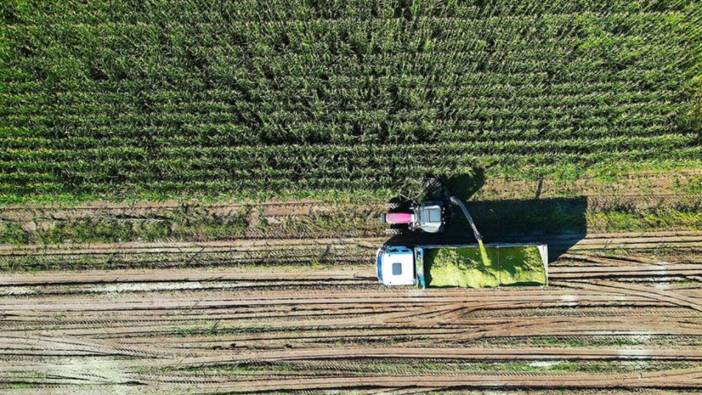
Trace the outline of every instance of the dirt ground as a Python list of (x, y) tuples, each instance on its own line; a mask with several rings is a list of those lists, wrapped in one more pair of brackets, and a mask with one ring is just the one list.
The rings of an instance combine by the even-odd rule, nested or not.
[[(610, 232), (584, 227), (582, 233), (547, 233), (539, 236), (552, 252), (548, 287), (508, 287), (496, 289), (428, 289), (380, 287), (375, 278), (374, 253), (388, 239), (374, 220), (383, 202), (334, 203), (284, 202), (184, 206), (182, 202), (130, 205), (98, 203), (75, 207), (7, 207), (0, 210), (0, 219), (26, 233), (24, 242), (0, 244), (0, 393), (195, 393), (301, 391), (400, 394), (428, 392), (475, 391), (605, 394), (621, 392), (650, 393), (700, 391), (702, 383), (702, 230), (693, 226)], [(579, 181), (568, 184), (508, 182), (486, 184), (477, 199), (527, 197), (552, 197), (589, 194), (587, 211), (622, 207), (633, 212), (655, 208), (694, 207), (700, 197), (678, 191), (699, 180), (699, 172), (682, 172), (675, 178), (653, 173), (630, 177), (613, 189), (599, 181)], [(118, 231), (125, 223), (140, 236), (114, 241), (61, 240), (57, 243), (41, 242), (52, 226), (98, 227), (109, 222)], [(195, 229), (206, 223), (210, 236), (196, 239), (186, 232), (152, 240), (141, 239), (144, 223), (162, 222)], [(338, 212), (352, 213), (338, 219)]]
[[(248, 266), (207, 269), (198, 268), (17, 272), (4, 274), (0, 292), (1, 330), (0, 339), (0, 380), (5, 389), (50, 392), (105, 390), (160, 392), (185, 391), (211, 392), (283, 391), (303, 389), (376, 391), (474, 389), (690, 389), (702, 387), (702, 264), (674, 254), (688, 249), (669, 248), (667, 257), (677, 257), (672, 261), (658, 259), (653, 249), (638, 247), (649, 239), (660, 245), (672, 239), (695, 236), (601, 235), (597, 251), (575, 249), (550, 264), (550, 286), (491, 289), (444, 289), (384, 288), (376, 284), (372, 264), (309, 266)], [(602, 246), (602, 239), (617, 240), (618, 249), (632, 239), (625, 255), (617, 255)], [(126, 246), (92, 246), (98, 250)], [(7, 247), (1, 253), (20, 251)]]

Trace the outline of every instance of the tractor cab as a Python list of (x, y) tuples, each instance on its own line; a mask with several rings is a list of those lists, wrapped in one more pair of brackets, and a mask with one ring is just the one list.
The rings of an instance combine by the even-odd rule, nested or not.
[(443, 214), (444, 212), (442, 204), (432, 203), (425, 203), (414, 209), (417, 217), (418, 228), (428, 233), (437, 233), (441, 231), (444, 224)]
[(445, 223), (445, 204), (442, 202), (424, 202), (420, 204), (413, 204), (408, 209), (402, 210), (398, 210), (393, 206), (391, 212), (380, 215), (380, 221), (391, 226), (386, 233), (391, 234), (401, 233), (401, 229), (405, 228), (411, 231), (416, 231), (420, 230), (427, 233), (438, 233), (442, 231)]

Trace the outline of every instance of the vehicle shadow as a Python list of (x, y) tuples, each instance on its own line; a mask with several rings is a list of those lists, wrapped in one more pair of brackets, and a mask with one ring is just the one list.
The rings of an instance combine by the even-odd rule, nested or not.
[[(553, 261), (586, 236), (587, 227), (587, 197), (516, 199), (488, 201), (472, 201), (468, 200), (482, 187), (484, 181), (481, 171), (477, 176), (473, 174), (454, 177), (443, 181), (453, 195), (464, 201), (485, 243), (547, 243), (549, 251), (549, 260)], [(447, 209), (447, 223), (443, 233), (431, 234), (423, 232), (407, 232), (390, 238), (386, 244), (411, 246), (433, 244), (472, 244), (477, 242), (466, 220), (456, 206)]]
[[(471, 202), (470, 206), (474, 212), (473, 216), (483, 234), (485, 242), (500, 242), (531, 243), (540, 242), (548, 244), (550, 260), (555, 260), (580, 240), (584, 238), (587, 232), (587, 197), (573, 197), (571, 198), (549, 198), (521, 199), (493, 201), (481, 201)], [(454, 231), (459, 232), (459, 222), (455, 220)]]

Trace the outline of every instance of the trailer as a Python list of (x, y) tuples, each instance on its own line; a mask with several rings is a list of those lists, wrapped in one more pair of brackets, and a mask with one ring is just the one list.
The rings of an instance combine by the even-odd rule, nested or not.
[(414, 247), (399, 245), (384, 245), (376, 252), (376, 273), (379, 282), (387, 286), (408, 285), (415, 285), (421, 288), (432, 287), (467, 287), (472, 288), (493, 287), (507, 285), (548, 285), (548, 252), (547, 245), (538, 243), (530, 244), (496, 243), (482, 246), (478, 244), (448, 245), (419, 245)]

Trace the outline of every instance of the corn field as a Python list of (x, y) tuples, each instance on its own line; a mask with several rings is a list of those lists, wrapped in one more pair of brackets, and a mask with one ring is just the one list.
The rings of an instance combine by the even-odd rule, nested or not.
[(658, 160), (702, 159), (700, 116), (702, 84), (702, 4), (694, 1), (553, 0), (445, 1), (290, 1), (276, 0), (216, 2), (196, 1), (12, 0), (0, 4), (0, 193), (5, 201), (36, 194), (212, 194), (253, 191), (364, 190), (393, 187), (402, 180), (429, 172), (455, 174), (480, 166), (495, 169), (551, 167)]

